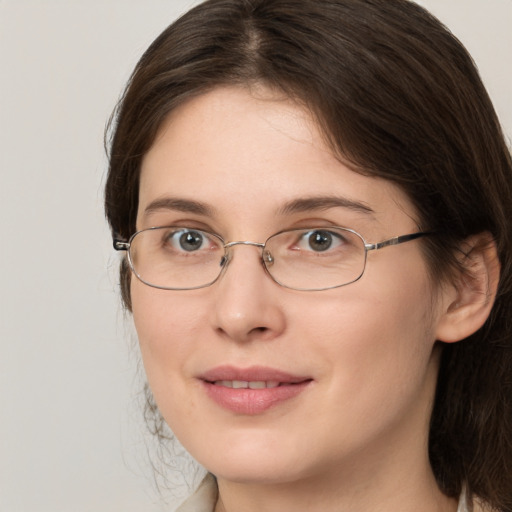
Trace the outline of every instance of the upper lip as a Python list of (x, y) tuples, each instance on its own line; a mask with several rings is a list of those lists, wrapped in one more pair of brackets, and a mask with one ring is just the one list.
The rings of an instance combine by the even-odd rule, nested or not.
[(305, 376), (294, 375), (287, 372), (269, 367), (259, 366), (253, 366), (246, 368), (240, 368), (233, 366), (225, 365), (212, 368), (203, 373), (199, 377), (200, 379), (208, 382), (225, 381), (246, 381), (250, 382), (267, 381), (276, 381), (282, 383), (288, 383), (292, 384), (311, 380), (311, 377)]

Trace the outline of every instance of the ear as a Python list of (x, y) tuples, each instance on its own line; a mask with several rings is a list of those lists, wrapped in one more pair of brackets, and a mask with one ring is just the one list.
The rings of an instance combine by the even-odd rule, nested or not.
[(437, 326), (436, 335), (438, 340), (449, 343), (455, 342), (465, 339), (483, 326), (491, 311), (496, 296), (500, 274), (500, 265), (495, 242), (490, 233), (485, 232), (468, 238), (462, 245), (459, 262), (462, 271), (449, 282), (443, 285), (440, 300), (442, 309)]

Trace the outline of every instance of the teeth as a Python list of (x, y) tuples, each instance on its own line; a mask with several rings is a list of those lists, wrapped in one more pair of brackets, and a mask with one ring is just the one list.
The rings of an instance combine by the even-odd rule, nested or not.
[(225, 387), (236, 389), (257, 389), (274, 388), (279, 386), (279, 381), (237, 381), (239, 380), (229, 381), (224, 380), (222, 381), (217, 381), (213, 384)]
[(265, 382), (263, 381), (257, 381), (253, 382), (249, 382), (248, 385), (250, 389), (263, 389), (267, 387)]

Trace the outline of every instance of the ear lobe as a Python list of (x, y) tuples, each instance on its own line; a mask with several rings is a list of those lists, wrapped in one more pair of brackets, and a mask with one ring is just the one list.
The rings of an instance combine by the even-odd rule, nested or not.
[(483, 326), (490, 313), (496, 297), (500, 273), (500, 265), (495, 242), (490, 233), (485, 232), (471, 237), (466, 240), (461, 248), (460, 266), (463, 271), (444, 287), (440, 298), (443, 308), (437, 324), (436, 335), (438, 340), (449, 343), (455, 342), (465, 339)]

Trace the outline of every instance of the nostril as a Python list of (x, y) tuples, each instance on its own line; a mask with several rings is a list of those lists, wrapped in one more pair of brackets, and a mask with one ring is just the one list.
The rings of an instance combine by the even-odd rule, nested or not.
[(251, 329), (250, 333), (264, 333), (269, 330), (268, 329), (267, 327), (258, 327)]

